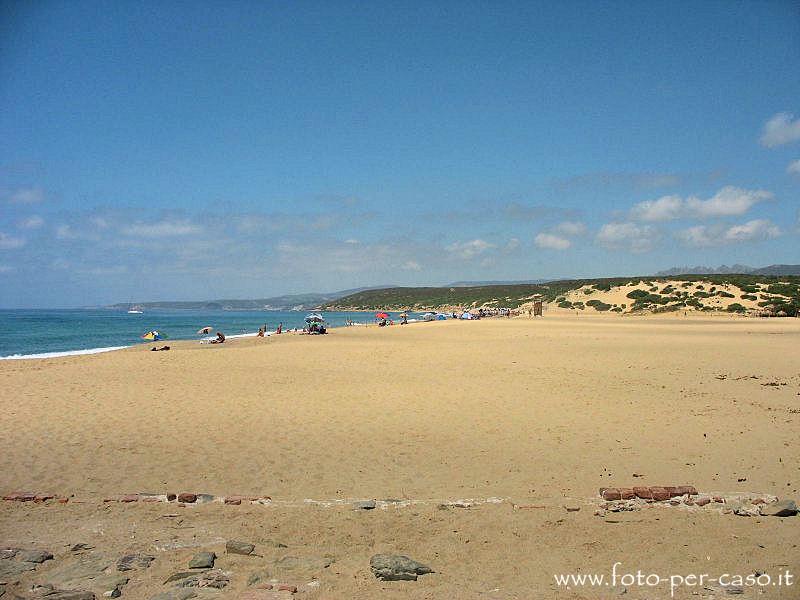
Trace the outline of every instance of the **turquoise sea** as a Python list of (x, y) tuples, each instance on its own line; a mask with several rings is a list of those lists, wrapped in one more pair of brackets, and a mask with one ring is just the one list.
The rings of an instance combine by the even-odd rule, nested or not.
[[(210, 326), (228, 336), (253, 334), (266, 324), (268, 331), (274, 331), (282, 322), (284, 330), (303, 327), (306, 312), (290, 311), (256, 311), (148, 310), (141, 314), (129, 314), (124, 310), (96, 309), (62, 309), (58, 310), (0, 310), (0, 359), (17, 358), (36, 358), (90, 353), (144, 343), (140, 336), (153, 329), (167, 335), (169, 340), (190, 339), (203, 339), (196, 333), (201, 327)], [(322, 312), (330, 327), (343, 326), (349, 320), (359, 323), (374, 323), (374, 313), (358, 312)]]

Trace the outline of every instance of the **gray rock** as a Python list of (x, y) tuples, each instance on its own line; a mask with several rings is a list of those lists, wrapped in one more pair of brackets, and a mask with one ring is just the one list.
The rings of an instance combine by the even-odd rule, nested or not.
[(88, 544), (84, 543), (78, 543), (74, 545), (69, 549), (73, 552), (79, 552), (93, 549), (94, 547)]
[(256, 545), (249, 543), (241, 541), (231, 540), (226, 543), (226, 553), (233, 554), (248, 555), (252, 554)]
[(89, 587), (93, 589), (102, 588), (106, 590), (112, 589), (121, 581), (127, 582), (127, 578), (116, 573), (106, 574), (107, 570), (114, 566), (115, 562), (112, 557), (101, 554), (93, 554), (89, 555), (79, 555), (77, 562), (57, 564), (47, 571), (47, 581), (57, 588), (66, 589), (77, 589)]
[(0, 549), (0, 560), (12, 558), (16, 556), (18, 549), (12, 548), (6, 548), (4, 549)]
[(197, 494), (196, 504), (200, 504), (212, 502), (215, 500), (215, 496), (214, 496), (210, 494)]
[(154, 556), (138, 553), (133, 554), (129, 554), (122, 557), (117, 561), (117, 570), (122, 572), (127, 571), (145, 569), (149, 567), (151, 562), (156, 559)]
[(213, 568), (216, 557), (215, 553), (211, 552), (199, 552), (191, 560), (188, 565), (190, 569), (202, 569)]
[(360, 510), (371, 510), (376, 508), (376, 504), (375, 500), (369, 500), (367, 501), (359, 501), (354, 503), (355, 509)]
[(370, 567), (377, 578), (386, 581), (411, 580), (416, 581), (418, 576), (434, 572), (431, 568), (412, 559), (403, 555), (398, 555), (376, 554), (370, 558)]
[(39, 550), (22, 550), (17, 553), (16, 559), (23, 561), (35, 563), (39, 564), (54, 558), (51, 552)]
[(757, 516), (760, 514), (758, 506), (754, 505), (744, 504), (736, 502), (731, 504), (730, 508), (735, 515), (748, 517), (753, 516)]
[(4, 580), (8, 578), (10, 579), (25, 572), (35, 570), (37, 564), (28, 562), (22, 562), (6, 560), (7, 561), (0, 562), (0, 579)]
[(198, 572), (179, 572), (173, 574), (164, 581), (164, 585), (172, 582), (179, 581), (183, 579), (196, 576)]
[(228, 575), (219, 569), (205, 571), (198, 574), (196, 573), (192, 576), (181, 580), (177, 585), (184, 588), (203, 588), (224, 589), (229, 583), (230, 579)]
[(197, 594), (194, 590), (184, 589), (177, 589), (163, 592), (151, 597), (150, 600), (188, 600), (197, 596)]
[(96, 597), (94, 593), (90, 591), (80, 590), (51, 590), (38, 597), (48, 600), (96, 600)]
[(797, 503), (793, 500), (786, 499), (770, 504), (765, 504), (761, 506), (761, 515), (766, 516), (788, 517), (796, 515), (798, 511)]

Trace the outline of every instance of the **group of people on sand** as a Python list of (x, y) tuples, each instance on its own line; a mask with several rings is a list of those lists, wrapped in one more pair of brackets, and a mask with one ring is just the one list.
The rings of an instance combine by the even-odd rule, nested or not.
[[(259, 328), (258, 330), (257, 337), (265, 337), (265, 336), (267, 332), (267, 325), (265, 322), (264, 326)], [(281, 334), (282, 332), (282, 323), (280, 323), (277, 328), (275, 332), (277, 334)]]

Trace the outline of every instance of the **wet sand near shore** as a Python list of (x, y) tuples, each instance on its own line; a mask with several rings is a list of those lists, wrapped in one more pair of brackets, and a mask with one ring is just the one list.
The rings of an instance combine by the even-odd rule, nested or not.
[[(150, 569), (134, 576), (122, 595), (146, 599), (163, 589), (163, 577), (183, 567), (195, 550), (213, 548), (233, 575), (224, 597), (238, 597), (250, 572), (268, 564), (279, 579), (320, 583), (294, 595), (325, 598), (607, 598), (591, 588), (556, 589), (554, 572), (608, 572), (614, 563), (663, 574), (799, 571), (800, 518), (740, 517), (710, 509), (658, 508), (594, 517), (599, 487), (689, 484), (704, 492), (752, 492), (799, 499), (800, 379), (797, 357), (800, 321), (792, 319), (576, 316), (569, 314), (534, 320), (525, 318), (337, 329), (326, 336), (289, 335), (237, 340), (218, 347), (189, 342), (171, 343), (171, 352), (149, 352), (149, 345), (101, 355), (0, 363), (1, 491), (28, 490), (75, 496), (67, 505), (0, 502), (0, 545), (48, 547), (62, 561), (74, 561), (68, 546), (83, 541), (115, 556), (136, 549), (158, 556)], [(172, 504), (108, 504), (101, 501), (112, 494), (183, 492), (271, 496), (276, 505), (176, 507)], [(438, 571), (415, 582), (379, 582), (369, 572), (369, 557), (376, 552), (405, 553)], [(386, 499), (410, 500), (413, 504), (360, 512), (345, 504), (326, 507), (303, 501)], [(280, 556), (318, 558), (328, 554), (336, 560), (327, 567), (281, 571)], [(225, 539), (251, 540), (262, 557), (225, 556)], [(439, 506), (459, 499), (502, 499), (465, 508)], [(648, 589), (628, 586), (627, 598), (669, 597)], [(763, 596), (793, 599), (800, 588), (774, 588)], [(22, 583), (44, 578), (51, 564), (44, 564)], [(563, 509), (570, 502), (582, 506), (577, 513)], [(288, 548), (270, 547), (268, 540), (281, 540)], [(687, 587), (674, 597), (695, 597)]]

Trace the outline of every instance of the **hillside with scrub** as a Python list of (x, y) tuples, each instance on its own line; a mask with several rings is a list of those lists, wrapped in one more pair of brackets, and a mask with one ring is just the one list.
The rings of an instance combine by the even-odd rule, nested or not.
[(775, 276), (749, 275), (684, 275), (673, 277), (638, 277), (566, 280), (535, 284), (522, 284), (463, 287), (397, 287), (359, 292), (319, 306), (323, 310), (456, 310), (486, 307), (498, 307), (527, 310), (539, 299), (546, 303), (549, 310), (564, 310), (629, 314), (658, 313), (678, 311), (721, 312), (766, 316), (796, 316), (800, 310), (800, 276)]

